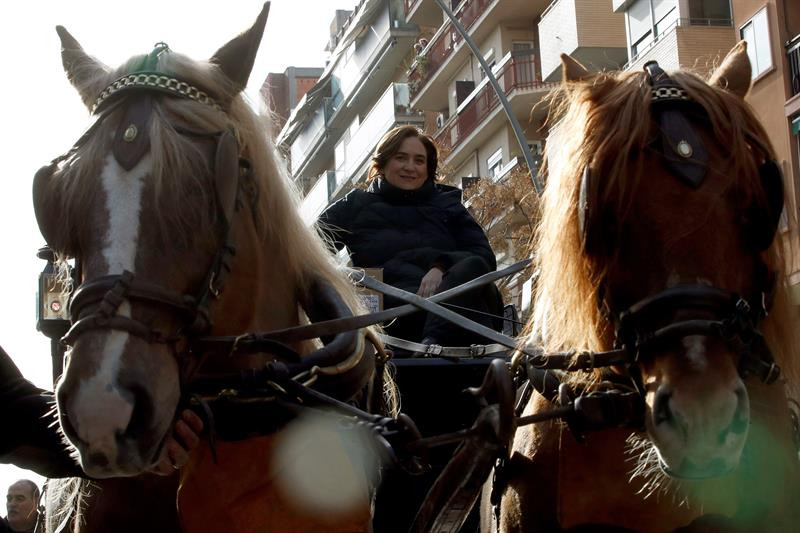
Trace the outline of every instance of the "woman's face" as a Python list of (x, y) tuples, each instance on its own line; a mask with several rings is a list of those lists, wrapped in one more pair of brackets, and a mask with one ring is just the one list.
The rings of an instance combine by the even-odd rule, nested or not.
[(427, 155), (424, 144), (416, 137), (408, 137), (402, 141), (398, 151), (387, 162), (383, 171), (384, 178), (392, 185), (403, 190), (415, 190), (421, 188), (428, 178), (427, 165)]

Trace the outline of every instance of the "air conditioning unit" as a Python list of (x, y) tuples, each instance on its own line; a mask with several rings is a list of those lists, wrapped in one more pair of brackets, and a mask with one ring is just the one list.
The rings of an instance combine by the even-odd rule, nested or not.
[(436, 116), (435, 121), (437, 130), (443, 128), (445, 123), (445, 117), (444, 113), (438, 113)]

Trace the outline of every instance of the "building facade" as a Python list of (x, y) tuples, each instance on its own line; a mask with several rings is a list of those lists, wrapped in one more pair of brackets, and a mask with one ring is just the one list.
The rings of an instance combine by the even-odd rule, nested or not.
[[(571, 53), (593, 68), (618, 68), (625, 63), (623, 16), (611, 12), (605, 1), (589, 0), (537, 0), (465, 0), (457, 3), (454, 13), (476, 44), (506, 95), (534, 156), (541, 156), (546, 133), (541, 129), (547, 110), (544, 106), (535, 107), (559, 80), (560, 52)], [(478, 61), (434, 0), (406, 0), (407, 18), (423, 27), (433, 27), (433, 34), (417, 57), (409, 73), (412, 107), (435, 113), (435, 136), (445, 155), (443, 162), (456, 183), (462, 178), (486, 176), (499, 181), (524, 159), (508, 120)]]
[(408, 84), (404, 82), (405, 72), (403, 61), (419, 34), (419, 28), (405, 20), (402, 0), (362, 0), (350, 14), (337, 10), (332, 23), (328, 49), (332, 55), (319, 79), (294, 108), (276, 143), (288, 157), (292, 178), (303, 194), (302, 214), (305, 220), (313, 221), (325, 207), (348, 191), (366, 176), (371, 154), (378, 139), (391, 128), (401, 124), (424, 125), (423, 115), (411, 109)]
[(269, 73), (261, 89), (261, 94), (269, 110), (274, 114), (275, 119), (272, 123), (274, 129), (272, 133), (273, 139), (280, 132), (287, 120), (291, 111), (312, 87), (316, 84), (323, 72), (323, 68), (319, 67), (306, 68), (290, 66), (282, 73)]

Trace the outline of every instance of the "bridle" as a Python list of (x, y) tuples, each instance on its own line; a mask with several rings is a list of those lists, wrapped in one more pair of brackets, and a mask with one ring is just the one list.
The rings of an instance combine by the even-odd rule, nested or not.
[[(605, 290), (598, 296), (598, 307), (615, 333), (614, 348), (639, 387), (638, 373), (635, 366), (643, 354), (667, 343), (692, 335), (712, 336), (723, 340), (739, 354), (739, 371), (742, 376), (755, 375), (765, 383), (773, 383), (778, 379), (780, 372), (758, 328), (770, 310), (774, 299), (776, 278), (758, 256), (755, 260), (755, 287), (752, 295), (739, 295), (708, 284), (697, 283), (677, 285), (647, 296), (624, 309), (618, 309)], [(699, 134), (695, 131), (686, 113), (699, 107), (685, 90), (671, 79), (653, 60), (644, 65), (651, 94), (651, 111), (661, 133), (659, 150), (664, 157), (666, 168), (679, 180), (677, 186), (693, 190), (703, 183), (710, 164), (708, 152)], [(756, 254), (769, 247), (775, 235), (783, 201), (782, 177), (775, 161), (768, 160), (758, 169), (770, 209), (759, 213), (760, 226), (748, 228), (748, 244)], [(582, 175), (579, 193), (579, 223), (583, 246), (587, 254), (596, 254), (601, 245), (599, 233), (604, 221), (595, 202), (598, 197), (599, 181), (587, 165)]]
[[(193, 294), (181, 294), (127, 271), (89, 280), (79, 285), (70, 297), (69, 308), (71, 327), (61, 341), (64, 345), (73, 345), (81, 335), (91, 330), (104, 329), (124, 331), (149, 343), (175, 343), (182, 338), (203, 334), (211, 328), (208, 308), (212, 299), (219, 297), (235, 251), (230, 224), (241, 206), (239, 197), (244, 182), (250, 178), (249, 162), (240, 156), (235, 132), (231, 130), (215, 132), (194, 131), (187, 128), (175, 128), (179, 133), (212, 140), (215, 146), (212, 172), (218, 245), (201, 284)], [(95, 133), (114, 113), (121, 114), (121, 120), (112, 142), (112, 156), (124, 170), (132, 170), (150, 150), (149, 126), (154, 110), (155, 99), (161, 94), (192, 100), (221, 112), (223, 108), (205, 91), (175, 77), (157, 71), (158, 57), (170, 51), (166, 44), (159, 42), (135, 72), (122, 76), (111, 83), (101, 92), (90, 109), (96, 120), (69, 150), (38, 171), (34, 179), (34, 192), (38, 183), (50, 180), (60, 163), (73, 157)], [(177, 331), (165, 332), (153, 328), (139, 320), (118, 314), (119, 307), (125, 299), (160, 309), (177, 318), (181, 326)], [(34, 202), (41, 228), (47, 227), (42, 223), (35, 191)]]
[[(215, 145), (212, 172), (218, 245), (199, 286), (194, 292), (180, 293), (129, 271), (88, 280), (79, 285), (70, 298), (69, 311), (72, 325), (60, 342), (73, 346), (81, 336), (92, 330), (111, 330), (124, 331), (150, 344), (167, 344), (173, 347), (179, 363), (182, 389), (192, 382), (195, 373), (208, 355), (250, 352), (268, 353), (281, 363), (277, 371), (286, 375), (285, 364), (291, 365), (294, 373), (308, 372), (312, 367), (334, 378), (320, 381), (334, 395), (349, 398), (374, 374), (375, 362), (359, 331), (343, 331), (325, 338), (325, 346), (301, 359), (293, 347), (267, 338), (255, 343), (239, 343), (240, 339), (255, 335), (247, 332), (235, 338), (207, 336), (213, 326), (208, 307), (223, 293), (236, 251), (231, 223), (248, 202), (253, 210), (258, 192), (248, 160), (241, 156), (236, 131), (203, 132), (175, 126), (180, 134), (211, 140)], [(153, 101), (162, 95), (193, 100), (223, 113), (227, 110), (203, 90), (187, 82), (155, 70), (158, 56), (170, 50), (160, 42), (146, 59), (142, 70), (120, 77), (103, 90), (92, 108), (96, 120), (68, 152), (54, 160), (37, 173), (34, 183), (49, 179), (55, 172), (59, 163), (72, 157), (114, 112), (122, 112), (122, 117), (112, 145), (113, 156), (124, 169), (131, 170), (149, 150), (148, 124), (153, 112)], [(325, 320), (353, 314), (339, 294), (327, 281), (317, 278), (311, 284), (310, 301), (302, 303), (311, 320)], [(163, 311), (179, 325), (173, 331), (161, 331), (133, 317), (119, 315), (118, 310), (124, 300)], [(37, 203), (35, 199), (38, 217), (43, 228)]]

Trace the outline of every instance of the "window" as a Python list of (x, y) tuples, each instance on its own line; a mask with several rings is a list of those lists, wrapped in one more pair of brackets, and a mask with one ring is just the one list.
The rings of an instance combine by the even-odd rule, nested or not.
[(629, 41), (631, 45), (632, 53), (635, 56), (652, 41), (652, 24), (650, 0), (638, 0), (627, 10), (627, 15), (629, 31)]
[(729, 0), (694, 0), (689, 3), (689, 14), (692, 24), (715, 26), (731, 26), (731, 10)]
[(653, 0), (653, 8), (655, 35), (659, 36), (669, 30), (672, 26), (678, 22), (678, 10), (674, 0)]
[(487, 165), (488, 175), (494, 180), (500, 179), (500, 173), (502, 169), (503, 165), (502, 154), (502, 148), (498, 148), (487, 160)]
[(740, 37), (747, 42), (747, 51), (752, 67), (752, 78), (754, 79), (773, 67), (770, 42), (770, 37), (767, 14), (767, 8), (764, 7), (740, 29)]
[(467, 189), (478, 183), (480, 179), (479, 177), (469, 176), (461, 177), (461, 186), (462, 190)]
[(532, 85), (535, 80), (535, 50), (533, 41), (512, 41), (511, 51), (512, 59), (514, 62), (514, 81), (515, 85), (524, 87)]
[(630, 4), (626, 14), (628, 33), (628, 40), (631, 51), (631, 56), (635, 57), (671, 28), (678, 23), (678, 0), (636, 0)]
[[(483, 58), (487, 64), (490, 69), (493, 69), (495, 65), (495, 55), (493, 47), (492, 49), (485, 53)], [(480, 79), (485, 79), (486, 75), (482, 66), (479, 66), (480, 75)]]

